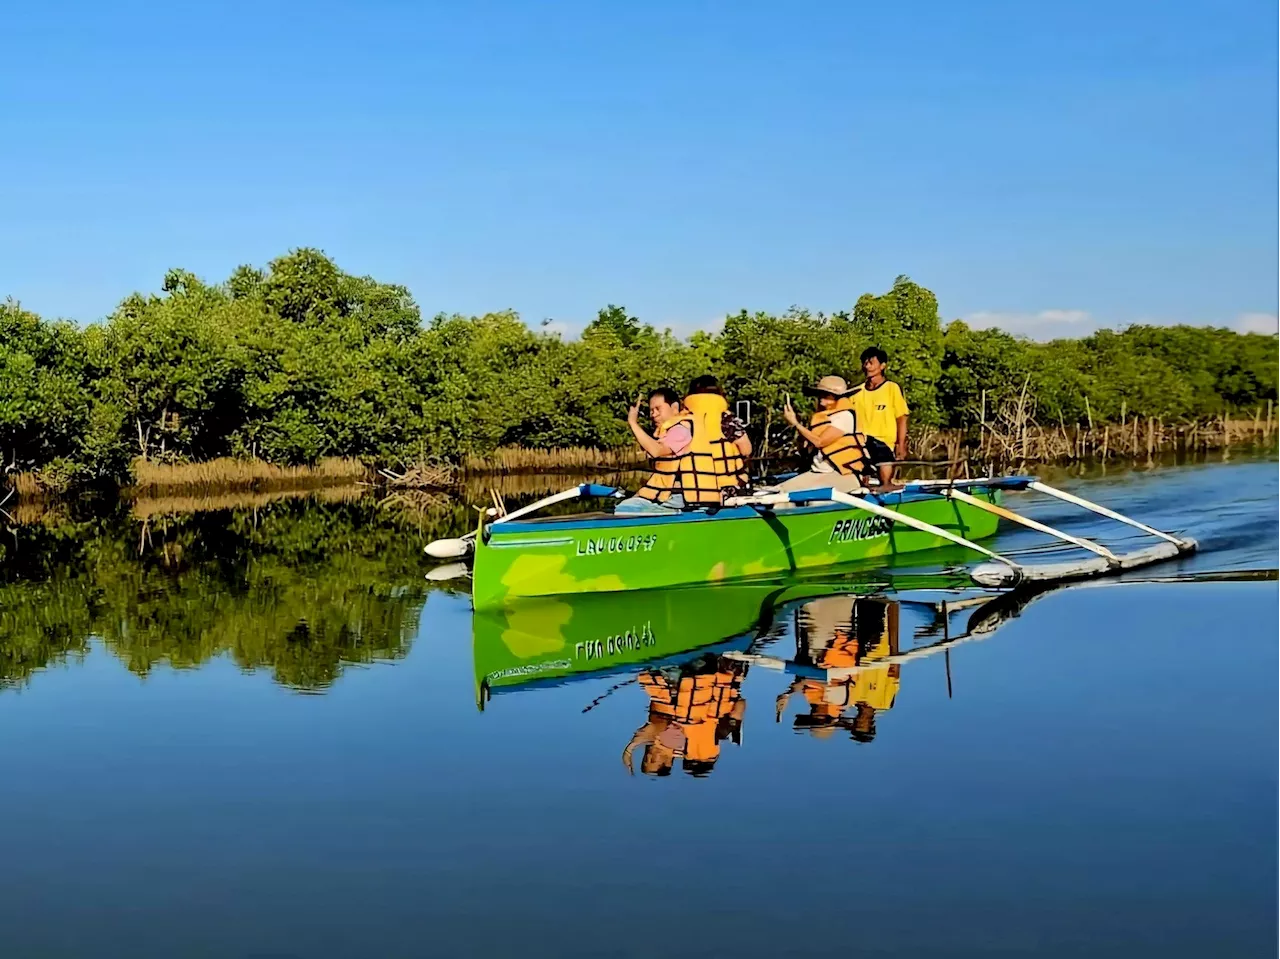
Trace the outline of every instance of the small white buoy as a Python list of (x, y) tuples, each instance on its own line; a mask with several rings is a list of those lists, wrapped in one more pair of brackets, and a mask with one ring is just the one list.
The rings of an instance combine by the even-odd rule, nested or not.
[(453, 563), (434, 568), (425, 575), (427, 581), (446, 581), (465, 577), (469, 572), (467, 566), (463, 563)]
[(465, 539), (439, 539), (426, 545), (423, 550), (430, 556), (440, 559), (453, 559), (465, 557), (473, 547), (473, 541)]

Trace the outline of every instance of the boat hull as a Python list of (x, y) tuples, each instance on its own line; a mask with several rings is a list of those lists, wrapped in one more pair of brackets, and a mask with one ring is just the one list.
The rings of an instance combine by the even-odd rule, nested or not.
[[(828, 503), (767, 511), (744, 507), (722, 509), (714, 514), (698, 511), (665, 515), (639, 514), (493, 523), (476, 541), (472, 599), (477, 610), (500, 606), (513, 599), (590, 592), (615, 592), (737, 580), (869, 560), (886, 559), (947, 545), (940, 538), (845, 505)], [(998, 517), (976, 507), (927, 493), (905, 492), (869, 498), (881, 505), (969, 539), (987, 538), (997, 532)], [(996, 490), (973, 490), (975, 496), (996, 503)]]

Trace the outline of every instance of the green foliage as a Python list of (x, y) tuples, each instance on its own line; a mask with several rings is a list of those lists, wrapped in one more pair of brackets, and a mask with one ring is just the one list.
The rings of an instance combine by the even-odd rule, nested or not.
[(942, 416), (936, 400), (943, 353), (943, 336), (936, 295), (903, 276), (898, 276), (889, 293), (879, 296), (865, 294), (857, 300), (852, 317), (852, 334), (863, 344), (878, 346), (889, 354), (890, 376), (901, 384), (916, 422), (927, 425), (936, 425)]
[(437, 532), (456, 532), (471, 516), (444, 516), (449, 528), (418, 532), (408, 518), (395, 518), (369, 500), (334, 506), (292, 499), (253, 510), (221, 511), (152, 521), (140, 536), (138, 523), (121, 514), (84, 521), (17, 527), (0, 551), (0, 687), (22, 685), (41, 667), (85, 655), (94, 636), (129, 670), (144, 676), (161, 665), (184, 669), (224, 655), (246, 670), (267, 669), (282, 684), (315, 690), (332, 684), (346, 664), (403, 658), (415, 636), (427, 589), (420, 568), (422, 542)]
[(5, 468), (21, 470), (44, 466), (55, 460), (74, 457), (90, 418), (91, 401), (86, 358), (86, 339), (72, 323), (43, 321), (11, 300), (0, 303), (0, 457)]
[(1232, 408), (1250, 409), (1277, 396), (1276, 337), (1256, 334), (1242, 335), (1229, 330), (1186, 326), (1164, 327), (1134, 326), (1120, 332), (1104, 330), (1082, 339), (1036, 343), (995, 330), (974, 331), (958, 320), (946, 327), (941, 375), (937, 392), (945, 426), (966, 427), (979, 421), (984, 390), (988, 414), (1020, 396), (1025, 387), (1027, 405), (1041, 422), (1069, 424), (1112, 421), (1134, 416), (1192, 420), (1222, 415)]
[(530, 328), (512, 311), (477, 316), (439, 315), (425, 323), (406, 288), (344, 273), (317, 249), (298, 249), (271, 262), (265, 270), (240, 265), (224, 283), (211, 286), (185, 270), (169, 270), (158, 295), (131, 294), (103, 323), (86, 327), (42, 320), (11, 301), (0, 305), (0, 451), (9, 469), (40, 469), (50, 483), (123, 478), (133, 457), (187, 462), (231, 454), (294, 465), (334, 454), (388, 463), (427, 457), (456, 458), (506, 445), (614, 447), (632, 442), (624, 414), (637, 395), (662, 385), (680, 389), (699, 373), (718, 374), (731, 400), (751, 400), (758, 410), (753, 429), (771, 421), (779, 439), (789, 435), (775, 414), (786, 396), (827, 373), (859, 382), (861, 350), (876, 344), (890, 355), (890, 375), (903, 385), (915, 424), (967, 427), (989, 412), (1022, 396), (1040, 421), (1070, 423), (1132, 415), (1196, 418), (1276, 398), (1276, 338), (1214, 329), (1138, 327), (1043, 345), (954, 322), (942, 330), (935, 294), (902, 276), (886, 294), (860, 296), (850, 312), (827, 315), (794, 308), (780, 316), (743, 311), (728, 317), (720, 334), (697, 332), (686, 341), (656, 330), (618, 305), (607, 305), (574, 340)]

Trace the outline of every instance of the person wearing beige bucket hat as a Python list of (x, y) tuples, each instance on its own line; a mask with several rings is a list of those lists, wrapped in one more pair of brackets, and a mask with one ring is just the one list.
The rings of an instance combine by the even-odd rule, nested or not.
[(804, 388), (804, 393), (817, 399), (817, 409), (807, 426), (801, 423), (788, 398), (784, 407), (784, 417), (816, 451), (810, 469), (777, 485), (782, 491), (828, 486), (845, 491), (854, 491), (862, 487), (862, 477), (870, 464), (866, 451), (866, 438), (858, 432), (850, 397), (856, 392), (842, 376), (828, 375), (820, 378), (811, 386)]

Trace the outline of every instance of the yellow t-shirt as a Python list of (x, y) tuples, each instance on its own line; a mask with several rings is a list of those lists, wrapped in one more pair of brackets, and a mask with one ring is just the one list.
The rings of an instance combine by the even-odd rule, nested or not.
[(878, 388), (871, 390), (864, 386), (852, 395), (850, 399), (856, 418), (856, 427), (859, 432), (878, 438), (891, 448), (895, 447), (897, 436), (897, 418), (910, 412), (898, 383), (885, 380)]

